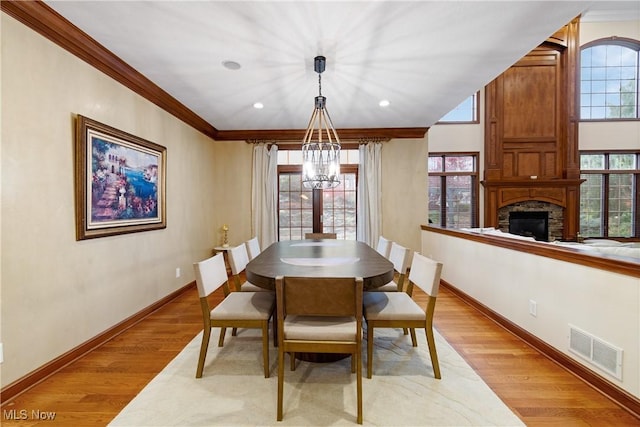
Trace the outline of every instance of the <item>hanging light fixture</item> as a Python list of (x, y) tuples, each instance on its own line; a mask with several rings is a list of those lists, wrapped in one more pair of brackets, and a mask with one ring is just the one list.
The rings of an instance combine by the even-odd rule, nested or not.
[(303, 183), (306, 188), (319, 189), (328, 189), (336, 187), (339, 183), (340, 167), (340, 142), (326, 107), (326, 99), (321, 92), (321, 74), (325, 69), (326, 57), (317, 55), (314, 59), (314, 69), (318, 74), (319, 95), (315, 99), (315, 107), (306, 130), (302, 144), (303, 166)]

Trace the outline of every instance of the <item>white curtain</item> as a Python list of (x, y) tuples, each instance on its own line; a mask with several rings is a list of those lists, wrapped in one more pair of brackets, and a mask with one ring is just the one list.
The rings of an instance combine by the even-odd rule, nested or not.
[(278, 147), (274, 143), (269, 150), (267, 144), (261, 143), (254, 146), (253, 159), (252, 190), (252, 227), (253, 235), (258, 237), (259, 242), (262, 250), (277, 241), (278, 184), (277, 165), (277, 157)]
[(376, 243), (381, 233), (382, 217), (381, 194), (381, 154), (382, 144), (375, 142), (359, 145), (359, 169), (357, 199), (357, 240), (364, 242), (373, 247)]

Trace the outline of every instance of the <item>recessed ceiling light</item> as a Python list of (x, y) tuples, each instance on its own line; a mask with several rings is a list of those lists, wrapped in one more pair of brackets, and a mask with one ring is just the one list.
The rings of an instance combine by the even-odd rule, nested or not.
[(238, 62), (227, 60), (222, 62), (222, 65), (226, 68), (230, 70), (237, 70), (241, 68), (241, 66)]
[(253, 107), (256, 109), (260, 109), (264, 108), (264, 106), (261, 102), (257, 102), (253, 104)]
[(389, 100), (384, 99), (379, 102), (379, 106), (382, 107), (388, 107), (390, 104)]

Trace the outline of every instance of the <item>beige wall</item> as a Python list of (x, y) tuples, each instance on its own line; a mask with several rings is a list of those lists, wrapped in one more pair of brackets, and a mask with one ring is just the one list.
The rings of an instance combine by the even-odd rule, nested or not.
[[(460, 238), (422, 230), (422, 249), (424, 253), (443, 263), (442, 279), (449, 283), (518, 326), (635, 396), (640, 398), (640, 282), (637, 278), (585, 266)], [(569, 325), (576, 327), (613, 346), (623, 349), (622, 372), (621, 380), (594, 365), (585, 362), (579, 357), (569, 351)], [(529, 300), (537, 302), (537, 317), (529, 314)]]
[[(225, 220), (219, 201), (224, 199), (215, 181), (232, 172), (233, 163), (223, 163), (212, 169), (216, 154), (213, 141), (9, 17), (1, 14), (2, 74), (1, 189), (2, 193), (1, 228), (1, 341), (4, 347), (4, 363), (0, 364), (2, 387), (25, 375), (194, 280), (192, 263), (210, 255), (216, 236), (215, 227)], [(80, 114), (167, 147), (167, 229), (81, 241), (75, 241), (74, 186), (74, 117)], [(178, 266), (183, 277), (175, 278)]]

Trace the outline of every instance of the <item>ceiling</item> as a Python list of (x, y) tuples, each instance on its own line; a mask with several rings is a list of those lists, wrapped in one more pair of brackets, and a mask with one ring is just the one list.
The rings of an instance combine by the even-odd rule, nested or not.
[[(327, 106), (336, 128), (426, 128), (482, 87), (572, 19), (586, 11), (597, 20), (606, 20), (620, 8), (633, 11), (637, 20), (640, 13), (640, 2), (540, 1), (212, 1), (45, 1), (48, 5), (219, 131), (286, 129), (306, 128), (318, 90), (318, 76), (312, 67), (315, 55), (326, 55), (328, 65), (322, 76), (322, 94), (327, 97)], [(240, 64), (236, 71), (224, 66), (227, 60)], [(390, 101), (388, 108), (378, 106), (382, 99)], [(264, 104), (262, 110), (252, 107), (257, 102)]]

